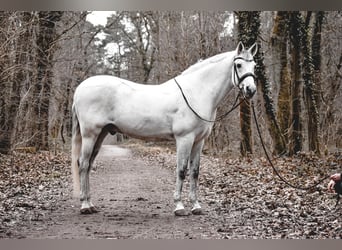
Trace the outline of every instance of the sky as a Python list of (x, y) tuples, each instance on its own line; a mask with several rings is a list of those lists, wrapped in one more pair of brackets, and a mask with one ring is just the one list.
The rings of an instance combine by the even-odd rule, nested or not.
[[(105, 26), (107, 23), (107, 18), (111, 16), (111, 15), (115, 13), (115, 11), (91, 11), (87, 16), (86, 20), (90, 22), (94, 25), (100, 25)], [(227, 20), (225, 24), (224, 25), (226, 29), (225, 29), (224, 33), (220, 34), (223, 36), (228, 35), (232, 35), (234, 23), (234, 20), (232, 14)], [(111, 55), (115, 53), (118, 53), (118, 48), (119, 48), (117, 44), (113, 42), (114, 43), (109, 43), (106, 47), (107, 52), (110, 56)], [(96, 36), (101, 40), (105, 38), (105, 33), (101, 32)]]
[(115, 13), (115, 11), (92, 11), (92, 12), (88, 14), (86, 19), (94, 25), (100, 25), (105, 26), (107, 22), (107, 18), (111, 15)]
[[(95, 26), (100, 25), (105, 26), (107, 23), (107, 18), (111, 16), (111, 15), (115, 13), (115, 11), (92, 11), (87, 15), (86, 20), (93, 24)], [(110, 43), (106, 46), (107, 54), (111, 55), (118, 52), (118, 45), (114, 43)], [(95, 36), (101, 40), (105, 38), (105, 33), (101, 32)]]

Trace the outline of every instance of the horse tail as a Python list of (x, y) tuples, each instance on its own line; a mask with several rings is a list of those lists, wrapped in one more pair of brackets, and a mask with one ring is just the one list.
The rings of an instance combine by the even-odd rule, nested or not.
[(81, 137), (79, 121), (76, 112), (75, 104), (72, 107), (72, 146), (71, 144), (72, 160), (71, 165), (73, 184), (73, 191), (74, 197), (79, 197), (80, 191), (79, 169), (78, 162), (78, 161), (82, 144), (82, 137)]

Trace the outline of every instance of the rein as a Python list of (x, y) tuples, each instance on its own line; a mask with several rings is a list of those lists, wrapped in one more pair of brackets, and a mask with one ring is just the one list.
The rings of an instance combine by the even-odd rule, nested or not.
[[(235, 75), (238, 81), (238, 84), (235, 83), (233, 84), (239, 88), (239, 94), (238, 94), (232, 107), (229, 111), (214, 120), (209, 120), (202, 117), (194, 110), (188, 101), (186, 97), (182, 88), (175, 77), (174, 80), (180, 90), (183, 98), (185, 102), (189, 108), (199, 119), (203, 121), (212, 123), (223, 119), (227, 116), (241, 104), (246, 99), (244, 95), (241, 101), (237, 104), (240, 94), (241, 96), (242, 89), (240, 85), (243, 80), (248, 77), (253, 77), (254, 81), (256, 78), (252, 72), (248, 72), (241, 76), (238, 75), (237, 67), (234, 63), (234, 81), (235, 79)], [(316, 187), (331, 176), (327, 176), (322, 178), (312, 185), (307, 187), (304, 187), (292, 184), (283, 177), (281, 175), (274, 165), (267, 151), (265, 144), (261, 135), (260, 127), (257, 118), (254, 106), (254, 102), (252, 100), (252, 111), (258, 134), (261, 144), (267, 159), (274, 172), (279, 178), (282, 181), (289, 186), (295, 189), (309, 191)], [(237, 57), (233, 60), (241, 59), (249, 62), (254, 60), (248, 60), (242, 57)]]
[(243, 102), (243, 98), (238, 104), (237, 102), (240, 95), (240, 91), (236, 98), (234, 103), (232, 107), (229, 111), (222, 115), (217, 118), (218, 119), (213, 120), (209, 120), (202, 117), (194, 110), (188, 101), (183, 91), (182, 87), (181, 87), (175, 77), (174, 80), (176, 84), (180, 90), (183, 98), (185, 102), (191, 111), (201, 120), (206, 122), (213, 123), (222, 120), (227, 116), (240, 105)]
[(319, 180), (315, 183), (312, 185), (307, 187), (297, 186), (291, 183), (281, 176), (279, 172), (275, 167), (266, 149), (266, 147), (261, 135), (260, 128), (257, 118), (254, 106), (254, 102), (252, 100), (252, 107), (253, 115), (257, 130), (261, 144), (267, 159), (272, 168), (274, 172), (279, 178), (282, 181), (289, 186), (295, 189), (302, 190), (306, 190), (306, 191), (310, 190), (314, 188), (318, 185), (320, 184), (327, 179), (331, 177), (329, 176), (327, 176)]

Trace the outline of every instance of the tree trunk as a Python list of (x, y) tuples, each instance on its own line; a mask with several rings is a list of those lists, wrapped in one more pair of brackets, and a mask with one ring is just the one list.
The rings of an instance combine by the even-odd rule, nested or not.
[(312, 37), (311, 51), (312, 55), (313, 73), (313, 80), (314, 84), (313, 91), (313, 99), (315, 102), (315, 108), (317, 113), (315, 126), (318, 126), (315, 129), (316, 135), (313, 135), (313, 139), (314, 145), (311, 150), (315, 152), (318, 150), (317, 153), (320, 154), (320, 150), (319, 139), (320, 135), (319, 130), (319, 124), (320, 118), (318, 110), (320, 110), (320, 106), (321, 106), (320, 102), (321, 84), (321, 44), (322, 36), (321, 38), (322, 30), (322, 26), (324, 15), (324, 11), (319, 11), (315, 13), (315, 24)]
[[(263, 94), (265, 108), (266, 118), (270, 134), (274, 144), (274, 154), (280, 154), (287, 150), (286, 149), (285, 141), (281, 133), (276, 117), (273, 100), (271, 96), (270, 88), (270, 84), (266, 76), (266, 69), (264, 63), (264, 58), (262, 49), (259, 42), (258, 51), (255, 57), (256, 64), (258, 65), (255, 72), (258, 80), (257, 86), (260, 86), (261, 91)], [(239, 12), (239, 39), (248, 47), (252, 45), (258, 38), (260, 31), (260, 12)], [(240, 118), (242, 139), (241, 150), (242, 155), (248, 153), (252, 153), (251, 126), (251, 117), (250, 102), (243, 102), (240, 107)], [(244, 22), (241, 25), (240, 22)]]
[[(253, 153), (252, 128), (251, 130), (251, 108), (249, 100), (244, 100), (240, 105), (240, 131), (241, 135), (240, 150), (241, 155), (245, 156)], [(242, 41), (245, 46), (250, 47), (256, 40), (258, 33), (254, 31), (257, 30), (258, 26), (255, 22), (259, 15), (258, 12), (245, 11), (236, 12), (239, 20), (238, 25), (238, 35), (239, 41)], [(242, 97), (240, 97), (240, 101), (243, 101)]]
[[(252, 128), (251, 130), (251, 105), (249, 100), (244, 100), (240, 105), (240, 128), (241, 134), (240, 151), (241, 155), (245, 157), (246, 156), (253, 153)], [(240, 101), (242, 101), (241, 99), (240, 97)]]
[(285, 11), (278, 11), (273, 28), (272, 37), (272, 45), (278, 50), (275, 52), (279, 54), (280, 73), (279, 82), (278, 104), (277, 111), (277, 118), (279, 125), (280, 131), (284, 139), (286, 144), (287, 144), (289, 140), (288, 135), (288, 130), (290, 126), (290, 109), (291, 83), (288, 61), (288, 41), (289, 17), (289, 13)]
[(301, 22), (302, 36), (303, 41), (302, 43), (303, 57), (303, 61), (304, 69), (303, 67), (304, 90), (304, 99), (306, 107), (308, 120), (307, 122), (308, 142), (309, 150), (316, 153), (318, 155), (320, 155), (319, 142), (319, 118), (318, 109), (316, 103), (316, 97), (317, 97), (314, 79), (314, 70), (313, 66), (312, 53), (310, 43), (310, 38), (308, 33), (311, 16), (312, 12), (308, 12), (306, 22)]
[(56, 36), (55, 22), (59, 21), (62, 15), (62, 12), (49, 12), (43, 11), (38, 13), (39, 19), (39, 28), (37, 40), (37, 45), (38, 49), (36, 82), (34, 90), (34, 96), (37, 101), (34, 107), (34, 115), (36, 119), (36, 125), (37, 131), (33, 131), (33, 139), (31, 143), (39, 150), (49, 150), (49, 118), (48, 120), (49, 112), (49, 105), (51, 88), (52, 74), (52, 61), (55, 48), (53, 43)]
[(292, 46), (291, 51), (292, 66), (291, 69), (292, 77), (293, 81), (291, 89), (292, 94), (291, 99), (291, 121), (292, 127), (290, 133), (290, 146), (289, 151), (290, 155), (296, 154), (302, 150), (302, 135), (301, 106), (301, 93), (302, 89), (301, 82), (301, 77), (302, 73), (300, 61), (301, 36), (299, 27), (301, 22), (301, 15), (298, 11), (290, 13), (290, 38)]
[(276, 113), (274, 107), (274, 102), (271, 96), (271, 90), (270, 92), (271, 87), (269, 82), (266, 76), (266, 68), (264, 64), (264, 57), (261, 46), (259, 46), (258, 52), (256, 56), (256, 62), (258, 66), (256, 70), (256, 74), (258, 81), (258, 87), (259, 85), (263, 94), (264, 105), (266, 114), (266, 119), (271, 137), (274, 145), (274, 154), (282, 154), (286, 152), (286, 145), (285, 140), (281, 132), (278, 122), (276, 118)]
[(315, 93), (316, 91), (315, 96), (316, 103), (318, 110), (320, 107), (320, 101), (319, 94), (321, 91), (321, 63), (322, 59), (321, 58), (321, 51), (322, 33), (322, 29), (323, 19), (325, 15), (324, 11), (319, 11), (315, 13), (315, 20), (313, 33), (312, 38), (312, 59), (314, 74), (314, 81), (316, 84)]

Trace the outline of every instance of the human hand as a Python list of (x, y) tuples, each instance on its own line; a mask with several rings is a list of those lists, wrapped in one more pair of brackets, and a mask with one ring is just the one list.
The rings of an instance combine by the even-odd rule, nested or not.
[(330, 179), (336, 182), (337, 181), (341, 180), (341, 174), (337, 173), (332, 175), (331, 175)]
[(336, 182), (341, 180), (341, 174), (337, 173), (330, 176), (330, 182), (328, 183), (328, 187), (327, 187), (329, 192), (335, 192), (335, 191), (334, 187)]
[(329, 192), (333, 192), (331, 193), (335, 192), (334, 188), (335, 182), (332, 178), (328, 184), (328, 188), (327, 186)]

